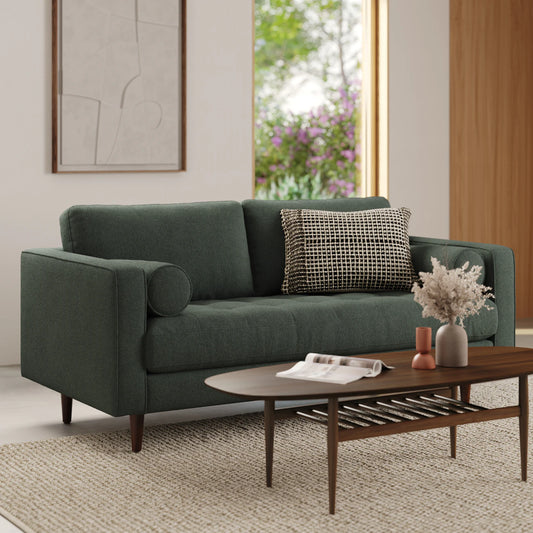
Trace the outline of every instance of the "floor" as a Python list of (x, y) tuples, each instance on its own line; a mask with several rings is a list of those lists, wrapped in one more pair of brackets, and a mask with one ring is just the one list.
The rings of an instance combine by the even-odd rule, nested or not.
[[(121, 430), (129, 427), (128, 417), (113, 418), (82, 404), (74, 402), (72, 423), (68, 425), (61, 424), (61, 411), (59, 394), (21, 377), (19, 366), (0, 367), (0, 445), (11, 443), (49, 439), (78, 434)], [(155, 425), (169, 423), (176, 423), (263, 410), (262, 402), (240, 403), (146, 415), (145, 425)], [(533, 318), (517, 320), (516, 345), (533, 348)], [(15, 533), (21, 531), (0, 516), (0, 533)]]

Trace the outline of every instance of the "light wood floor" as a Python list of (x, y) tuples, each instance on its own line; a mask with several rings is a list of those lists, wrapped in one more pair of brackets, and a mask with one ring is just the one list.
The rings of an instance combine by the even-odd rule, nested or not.
[[(20, 442), (42, 440), (78, 434), (123, 430), (129, 427), (128, 417), (113, 418), (82, 404), (74, 402), (72, 423), (68, 426), (61, 423), (60, 394), (20, 377), (20, 367), (16, 366), (0, 367), (0, 445)], [(262, 401), (241, 403), (146, 415), (145, 425), (153, 425), (182, 422), (259, 411), (263, 409)], [(516, 345), (533, 348), (533, 318), (517, 321), (517, 330)], [(17, 533), (19, 529), (0, 517), (0, 533)], [(129, 438), (125, 438), (124, 446), (129, 446)]]

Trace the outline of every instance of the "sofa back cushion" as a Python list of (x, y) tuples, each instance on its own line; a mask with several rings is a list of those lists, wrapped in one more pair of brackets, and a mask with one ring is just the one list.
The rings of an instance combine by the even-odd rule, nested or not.
[(201, 202), (203, 203), (117, 206), (107, 205), (75, 206), (70, 208), (61, 215), (60, 222), (63, 247), (66, 251), (109, 259), (136, 259), (170, 263), (180, 266), (191, 279), (193, 292), (192, 300), (249, 296), (253, 294), (253, 286), (242, 207), (238, 202)]
[(256, 296), (272, 295), (281, 293), (281, 288), (284, 276), (285, 258), (285, 244), (280, 213), (282, 209), (312, 209), (330, 211), (356, 211), (390, 207), (388, 200), (381, 197), (370, 197), (368, 198), (349, 198), (322, 200), (298, 200), (286, 201), (264, 200), (247, 200), (243, 202), (243, 206), (255, 291)]
[(482, 255), (473, 249), (466, 246), (461, 246), (424, 243), (411, 244), (411, 255), (414, 269), (417, 274), (421, 272), (432, 272), (433, 268), (431, 258), (436, 258), (443, 265), (450, 269), (454, 269), (461, 268), (466, 262), (470, 263), (468, 269), (476, 265), (481, 266), (481, 273), (477, 280), (478, 283), (484, 284), (486, 275), (486, 266)]

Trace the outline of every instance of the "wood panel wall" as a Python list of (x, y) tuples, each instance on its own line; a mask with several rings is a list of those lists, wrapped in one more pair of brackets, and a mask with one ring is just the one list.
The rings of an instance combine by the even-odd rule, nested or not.
[(450, 0), (450, 237), (455, 239), (502, 244), (510, 247), (515, 251), (516, 273), (517, 318), (533, 317), (533, 185), (533, 0)]

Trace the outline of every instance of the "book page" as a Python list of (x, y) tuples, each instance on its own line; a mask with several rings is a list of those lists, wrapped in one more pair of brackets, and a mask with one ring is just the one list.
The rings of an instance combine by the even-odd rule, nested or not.
[(370, 373), (370, 369), (343, 365), (316, 363), (304, 361), (300, 361), (294, 365), (291, 369), (275, 374), (280, 377), (327, 382), (340, 384), (344, 384), (358, 380)]
[(311, 362), (325, 364), (344, 365), (371, 369), (373, 376), (378, 375), (382, 369), (393, 369), (394, 367), (387, 365), (382, 360), (362, 358), (351, 356), (342, 356), (313, 353), (308, 353), (305, 359), (306, 362)]
[(388, 366), (380, 360), (312, 353), (308, 353), (304, 361), (297, 362), (291, 369), (275, 374), (279, 377), (344, 384), (358, 380), (364, 377), (374, 377), (380, 374), (383, 369), (393, 369), (394, 367)]

